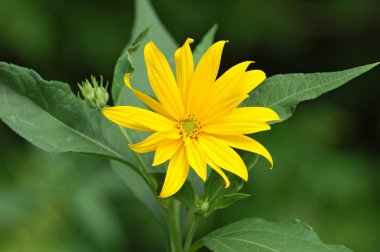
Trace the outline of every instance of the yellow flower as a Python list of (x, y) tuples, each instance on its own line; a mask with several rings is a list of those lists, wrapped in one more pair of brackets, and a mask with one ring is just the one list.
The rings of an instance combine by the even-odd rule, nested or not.
[(165, 198), (175, 194), (185, 182), (191, 167), (204, 182), (207, 178), (207, 164), (218, 173), (224, 179), (227, 188), (230, 183), (222, 169), (235, 174), (247, 182), (248, 176), (248, 171), (243, 161), (233, 148), (240, 149), (256, 153), (264, 157), (273, 165), (271, 154), (261, 144), (245, 135), (271, 129), (267, 122), (281, 119), (273, 110), (263, 107), (238, 107), (240, 103), (248, 97), (248, 93), (256, 87), (266, 78), (265, 73), (259, 70), (246, 70), (252, 62), (243, 62), (232, 67), (221, 76), (217, 78), (223, 47), (227, 41), (219, 41), (212, 45), (202, 57), (195, 70), (190, 44), (194, 40), (188, 39), (175, 53), (176, 79), (165, 57), (152, 41), (145, 46), (144, 53), (149, 80), (157, 100), (133, 88), (130, 83), (129, 73), (124, 76), (125, 83), (141, 101), (153, 111), (131, 106), (118, 106), (102, 109), (103, 114), (110, 120), (125, 127), (138, 131), (153, 132), (149, 137), (138, 143), (130, 145), (131, 150), (140, 153), (155, 151), (153, 166), (159, 165), (169, 160), (167, 172), (160, 197)]

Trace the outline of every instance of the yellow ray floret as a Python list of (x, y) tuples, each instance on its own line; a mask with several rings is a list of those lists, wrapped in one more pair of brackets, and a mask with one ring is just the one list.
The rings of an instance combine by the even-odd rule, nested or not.
[(174, 75), (164, 55), (152, 41), (145, 46), (144, 54), (149, 81), (156, 99), (135, 89), (130, 83), (130, 73), (126, 74), (124, 80), (127, 87), (152, 111), (140, 108), (128, 106), (119, 106), (103, 109), (102, 113), (110, 120), (124, 127), (139, 131), (152, 132), (146, 139), (138, 143), (128, 145), (132, 150), (139, 153), (143, 153), (155, 151), (153, 166), (159, 165), (168, 161), (168, 167), (163, 187), (159, 196), (163, 198), (169, 197), (177, 192), (185, 182), (191, 167), (204, 182), (207, 178), (207, 165), (219, 174), (225, 182), (226, 188), (231, 185), (228, 177), (223, 170), (236, 175), (246, 181), (248, 180), (248, 171), (245, 164), (234, 148), (251, 152), (263, 156), (273, 167), (273, 160), (269, 152), (260, 143), (245, 135), (271, 129), (268, 122), (281, 120), (276, 112), (269, 108), (261, 107), (238, 107), (247, 97), (250, 92), (267, 78), (262, 70), (246, 70), (252, 61), (243, 62), (232, 67), (217, 79), (223, 49), (227, 41), (218, 41), (208, 49), (195, 68), (192, 52), (190, 46), (192, 39), (187, 39), (183, 45), (174, 54), (176, 74)]

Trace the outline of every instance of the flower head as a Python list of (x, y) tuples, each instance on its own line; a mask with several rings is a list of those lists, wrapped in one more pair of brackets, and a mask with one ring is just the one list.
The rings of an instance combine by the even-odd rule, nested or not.
[(248, 93), (260, 84), (265, 78), (265, 73), (259, 70), (246, 70), (252, 62), (243, 62), (234, 66), (217, 78), (223, 47), (227, 41), (219, 41), (212, 45), (203, 56), (195, 69), (190, 45), (194, 40), (188, 39), (175, 53), (176, 78), (165, 57), (152, 41), (145, 46), (144, 53), (149, 80), (157, 100), (133, 88), (130, 82), (129, 74), (125, 75), (125, 84), (151, 110), (128, 106), (119, 106), (102, 109), (103, 114), (112, 121), (125, 127), (140, 131), (153, 132), (150, 136), (138, 143), (130, 145), (131, 150), (140, 153), (155, 151), (153, 166), (159, 165), (169, 160), (166, 177), (160, 195), (163, 198), (171, 196), (179, 190), (185, 182), (191, 167), (204, 182), (207, 176), (207, 164), (224, 179), (227, 188), (230, 183), (223, 170), (233, 173), (247, 181), (248, 177), (248, 171), (243, 161), (233, 148), (240, 149), (256, 153), (264, 157), (273, 165), (271, 155), (261, 144), (245, 135), (270, 129), (268, 121), (280, 120), (278, 116), (273, 110), (263, 107), (238, 107), (240, 103), (248, 97)]

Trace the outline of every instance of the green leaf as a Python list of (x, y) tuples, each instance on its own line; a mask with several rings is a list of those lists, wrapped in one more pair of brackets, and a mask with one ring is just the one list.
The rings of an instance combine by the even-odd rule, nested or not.
[(290, 220), (279, 223), (272, 223), (259, 219), (253, 218), (239, 221), (214, 231), (203, 238), (202, 241), (210, 250), (217, 252), (249, 252), (253, 251), (260, 252), (332, 252), (349, 252), (350, 250), (342, 246), (332, 245), (326, 245), (322, 243), (317, 235), (310, 226), (297, 220)]
[(228, 207), (235, 203), (236, 202), (251, 196), (250, 194), (238, 193), (234, 193), (230, 194), (226, 194), (217, 201), (210, 206), (209, 212), (211, 213), (219, 209), (223, 209)]
[(209, 47), (213, 44), (216, 32), (218, 28), (218, 25), (216, 24), (215, 23), (203, 37), (200, 42), (201, 43), (197, 43), (197, 45), (195, 48), (193, 54), (194, 62), (195, 66), (199, 61), (203, 54), (207, 51)]
[[(230, 201), (232, 195), (241, 190), (244, 186), (245, 182), (237, 176), (233, 174), (226, 174), (230, 182), (230, 187), (225, 189), (225, 182), (218, 173), (212, 171), (209, 176), (205, 184), (205, 188), (203, 197), (200, 201), (207, 205), (207, 207), (203, 207), (199, 213), (204, 216), (208, 216), (215, 211), (229, 206), (233, 203), (239, 200), (239, 199), (234, 200)], [(231, 204), (226, 204), (226, 202), (231, 202)]]
[(226, 188), (225, 187), (225, 183), (224, 181), (219, 174), (213, 171), (212, 171), (210, 175), (205, 184), (205, 188), (204, 197), (210, 204), (225, 195), (228, 194), (234, 193), (242, 189), (243, 185), (244, 185), (244, 181), (237, 176), (233, 174), (226, 174), (228, 178), (230, 181), (230, 187)]
[(140, 33), (134, 41), (128, 46), (124, 49), (121, 55), (118, 59), (114, 70), (114, 74), (112, 88), (112, 96), (114, 104), (117, 105), (120, 103), (120, 98), (122, 91), (124, 87), (124, 75), (127, 73), (134, 73), (135, 70), (133, 64), (133, 60), (135, 55), (137, 51), (140, 47), (141, 43), (147, 36), (151, 27), (148, 27)]
[(48, 152), (77, 152), (101, 155), (128, 163), (131, 167), (135, 167), (132, 163), (133, 159), (127, 145), (116, 126), (110, 122), (98, 111), (90, 108), (81, 100), (73, 94), (68, 84), (63, 83), (56, 81), (45, 81), (38, 74), (32, 70), (25, 68), (0, 62), (0, 116), (3, 121), (18, 134), (36, 146)]
[(254, 89), (250, 96), (243, 104), (246, 106), (262, 106), (271, 108), (277, 112), (282, 120), (283, 122), (293, 114), (297, 104), (303, 101), (313, 99), (344, 84), (358, 76), (368, 71), (380, 63), (374, 63), (342, 71), (321, 73), (314, 73), (304, 74), (300, 73), (292, 74), (276, 75), (269, 78), (262, 84), (258, 88)]

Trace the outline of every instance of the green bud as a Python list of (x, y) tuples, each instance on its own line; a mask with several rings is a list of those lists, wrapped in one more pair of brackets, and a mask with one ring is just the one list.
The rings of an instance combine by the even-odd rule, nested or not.
[(207, 201), (203, 201), (200, 205), (200, 210), (203, 212), (207, 212), (209, 209), (209, 202)]
[(196, 208), (195, 213), (201, 216), (207, 216), (210, 209), (210, 205), (208, 200), (204, 199), (199, 199), (196, 204)]
[(103, 84), (103, 78), (101, 75), (100, 80), (100, 84), (93, 75), (92, 77), (91, 75), (91, 82), (87, 79), (80, 84), (78, 82), (78, 87), (80, 91), (81, 96), (86, 103), (93, 108), (99, 110), (105, 107), (108, 101), (109, 97), (109, 95), (107, 91), (108, 83), (108, 81), (104, 87)]

